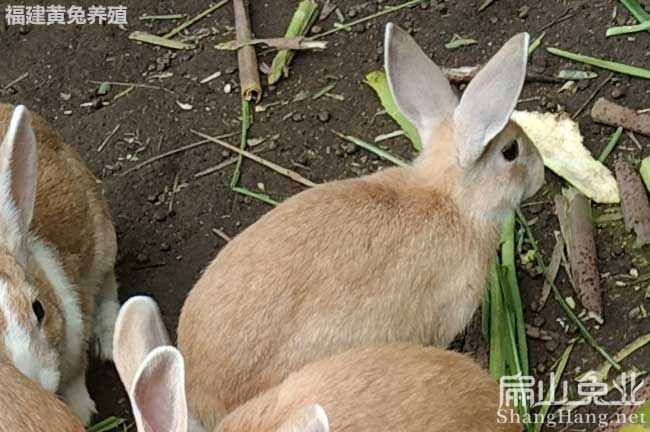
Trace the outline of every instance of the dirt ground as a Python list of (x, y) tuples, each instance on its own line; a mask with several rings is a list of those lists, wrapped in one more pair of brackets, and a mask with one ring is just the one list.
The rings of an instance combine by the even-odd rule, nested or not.
[[(229, 4), (188, 29), (191, 34), (206, 28), (209, 34), (194, 51), (174, 52), (128, 40), (130, 31), (139, 30), (162, 34), (181, 22), (140, 22), (140, 15), (179, 13), (193, 16), (206, 8), (205, 2), (196, 0), (164, 0), (156, 2), (121, 2), (128, 5), (129, 28), (90, 25), (0, 27), (0, 101), (22, 103), (46, 117), (83, 156), (102, 182), (111, 205), (119, 237), (120, 252), (117, 270), (121, 286), (121, 301), (139, 292), (152, 295), (160, 302), (168, 327), (173, 330), (186, 295), (204, 267), (225, 243), (212, 229), (216, 228), (233, 237), (272, 207), (229, 190), (232, 166), (196, 179), (195, 174), (232, 156), (216, 145), (205, 145), (176, 154), (123, 175), (139, 162), (199, 140), (192, 129), (215, 135), (239, 131), (239, 102), (235, 54), (213, 49), (214, 44), (234, 38), (232, 8)], [(506, 39), (517, 32), (528, 31), (534, 39), (546, 25), (569, 10), (569, 17), (548, 28), (543, 44), (531, 57), (530, 70), (553, 77), (562, 68), (579, 69), (583, 66), (549, 55), (544, 48), (551, 46), (640, 66), (649, 65), (650, 35), (605, 39), (605, 28), (630, 21), (628, 13), (618, 1), (499, 0), (478, 14), (479, 1), (430, 1), (325, 38), (330, 46), (323, 52), (301, 52), (293, 62), (290, 78), (264, 90), (263, 106), (292, 99), (303, 90), (314, 93), (336, 77), (335, 94), (345, 97), (344, 102), (330, 97), (273, 105), (255, 115), (250, 137), (266, 139), (261, 155), (319, 183), (376, 171), (385, 162), (333, 136), (331, 129), (369, 140), (398, 128), (386, 115), (375, 115), (382, 108), (373, 92), (363, 81), (365, 73), (382, 68), (383, 28), (389, 20), (414, 31), (415, 38), (437, 63), (448, 67), (471, 65), (487, 60)], [(644, 298), (650, 270), (646, 254), (633, 248), (620, 220), (597, 229), (598, 263), (604, 286), (605, 325), (597, 327), (589, 321), (591, 332), (612, 353), (638, 336), (650, 332), (650, 320), (631, 316), (630, 311), (649, 301)], [(551, 333), (552, 342), (529, 338), (531, 365), (540, 375), (549, 370), (574, 334), (566, 333), (558, 321), (568, 321), (552, 297), (541, 313), (532, 313), (531, 303), (538, 301), (543, 278), (529, 276), (521, 266), (519, 272), (527, 323)], [(577, 94), (558, 93), (560, 84), (527, 83), (518, 109), (575, 112), (610, 73), (599, 70), (597, 79), (579, 82)], [(522, 209), (529, 219), (537, 221), (532, 227), (548, 263), (558, 226), (551, 199), (561, 186), (557, 177), (547, 172), (547, 186)], [(112, 365), (94, 364), (90, 373), (91, 391), (99, 406), (98, 420), (110, 415), (129, 416), (125, 396)], [(285, 0), (251, 1), (252, 26), (257, 37), (282, 36), (297, 2)], [(254, 163), (244, 161), (241, 183), (252, 190), (262, 188), (277, 201), (299, 192), (302, 187)], [(617, 74), (598, 94), (619, 99), (621, 103), (638, 109), (650, 107), (648, 82)], [(588, 106), (578, 118), (586, 145), (598, 155), (614, 129), (592, 123)], [(400, 2), (386, 0), (332, 0), (349, 20)], [(567, 375), (598, 366), (603, 358), (585, 343), (579, 343), (570, 359)], [(640, 148), (626, 135), (607, 163), (609, 167), (617, 154), (636, 160), (649, 155), (647, 137), (637, 136)], [(114, 85), (107, 95), (97, 96), (98, 83), (102, 81), (148, 84), (169, 90), (139, 87), (113, 101), (126, 87)], [(391, 151), (409, 160), (414, 154), (407, 140), (400, 138), (385, 142)], [(479, 44), (451, 51), (443, 47), (455, 34), (476, 39)], [(645, 349), (626, 360), (625, 365), (650, 371), (650, 358)], [(562, 271), (557, 282), (566, 295), (576, 297)], [(318, 27), (330, 29), (337, 18), (334, 13)], [(223, 75), (203, 85), (199, 81), (219, 70)], [(9, 88), (3, 87), (26, 72), (29, 76)], [(98, 147), (119, 124), (119, 128), (99, 152)], [(193, 110), (182, 110), (176, 101), (193, 105)], [(594, 425), (576, 425), (573, 430), (591, 430)], [(595, 215), (601, 214), (606, 207), (596, 206)], [(270, 65), (271, 55), (259, 57)]]

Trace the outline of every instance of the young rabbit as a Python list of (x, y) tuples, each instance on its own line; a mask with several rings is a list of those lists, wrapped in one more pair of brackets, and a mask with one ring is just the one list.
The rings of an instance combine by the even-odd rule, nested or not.
[(67, 406), (54, 395), (26, 377), (8, 362), (0, 362), (0, 382), (2, 382), (2, 391), (0, 391), (0, 432), (85, 432), (77, 416), (73, 415)]
[[(328, 432), (392, 432), (396, 431), (415, 432), (458, 431), (513, 432), (522, 430), (520, 424), (510, 423), (510, 409), (499, 407), (499, 387), (488, 374), (466, 356), (453, 352), (413, 345), (387, 345), (356, 349), (312, 363), (292, 374), (283, 382), (242, 405), (225, 417), (214, 432)], [(115, 361), (123, 383), (128, 390), (139, 432), (184, 432), (189, 430), (185, 390), (183, 357), (169, 342), (155, 302), (148, 297), (136, 297), (127, 301), (120, 311), (115, 332)], [(220, 372), (212, 367), (210, 373)]]
[(403, 114), (417, 127), (425, 148), (410, 167), (387, 169), (373, 175), (324, 184), (301, 193), (280, 204), (224, 247), (191, 291), (183, 307), (178, 328), (178, 346), (186, 361), (189, 410), (208, 429), (215, 426), (226, 413), (313, 361), (363, 345), (405, 342), (444, 347), (465, 327), (483, 297), (489, 262), (496, 250), (502, 221), (521, 201), (535, 193), (544, 181), (543, 163), (537, 150), (519, 127), (509, 121), (524, 82), (529, 36), (523, 33), (511, 38), (474, 78), (459, 101), (440, 69), (428, 58), (405, 31), (388, 24), (385, 45), (385, 66), (393, 96)]
[(25, 107), (0, 104), (0, 136), (4, 136), (0, 149), (0, 335), (0, 353), (26, 376), (51, 392), (58, 392), (83, 423), (88, 424), (96, 407), (88, 393), (85, 382), (88, 342), (93, 332), (99, 341), (103, 358), (110, 359), (112, 351), (112, 332), (118, 309), (114, 264), (116, 252), (116, 237), (108, 206), (94, 177), (77, 154), (41, 117), (34, 115), (32, 120)]

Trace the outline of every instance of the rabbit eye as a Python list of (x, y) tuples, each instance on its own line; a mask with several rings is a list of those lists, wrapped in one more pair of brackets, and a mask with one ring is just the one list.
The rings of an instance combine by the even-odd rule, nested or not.
[(515, 160), (518, 156), (519, 152), (518, 146), (518, 142), (514, 139), (512, 142), (507, 145), (502, 149), (502, 153), (504, 157), (507, 161), (511, 161)]
[(35, 315), (39, 324), (42, 323), (43, 320), (45, 316), (45, 311), (40, 301), (36, 300), (32, 303), (32, 307)]

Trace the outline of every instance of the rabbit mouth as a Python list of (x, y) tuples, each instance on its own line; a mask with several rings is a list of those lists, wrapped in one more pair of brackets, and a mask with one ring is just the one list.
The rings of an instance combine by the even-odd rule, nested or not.
[(545, 183), (544, 166), (540, 164), (540, 166), (535, 171), (527, 183), (523, 196), (523, 200), (527, 200), (536, 194), (543, 185)]

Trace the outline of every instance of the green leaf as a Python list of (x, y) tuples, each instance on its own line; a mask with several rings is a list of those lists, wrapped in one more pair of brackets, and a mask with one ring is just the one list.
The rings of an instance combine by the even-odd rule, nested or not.
[(110, 432), (116, 430), (117, 428), (125, 423), (125, 419), (116, 417), (109, 417), (87, 428), (87, 432)]
[(477, 44), (478, 42), (477, 40), (469, 38), (463, 38), (457, 35), (454, 35), (451, 41), (445, 44), (445, 48), (451, 50), (473, 45)]
[(366, 74), (365, 81), (377, 94), (385, 110), (396, 122), (404, 131), (416, 150), (421, 151), (422, 147), (419, 135), (414, 125), (404, 116), (400, 112), (393, 98), (384, 72), (380, 71), (377, 71)]
[(621, 2), (639, 22), (642, 23), (650, 20), (650, 14), (644, 10), (642, 6), (635, 0), (621, 0)]
[(572, 53), (558, 48), (548, 47), (547, 51), (555, 55), (591, 65), (615, 72), (646, 79), (650, 79), (650, 70), (629, 65), (605, 60), (584, 55)]

